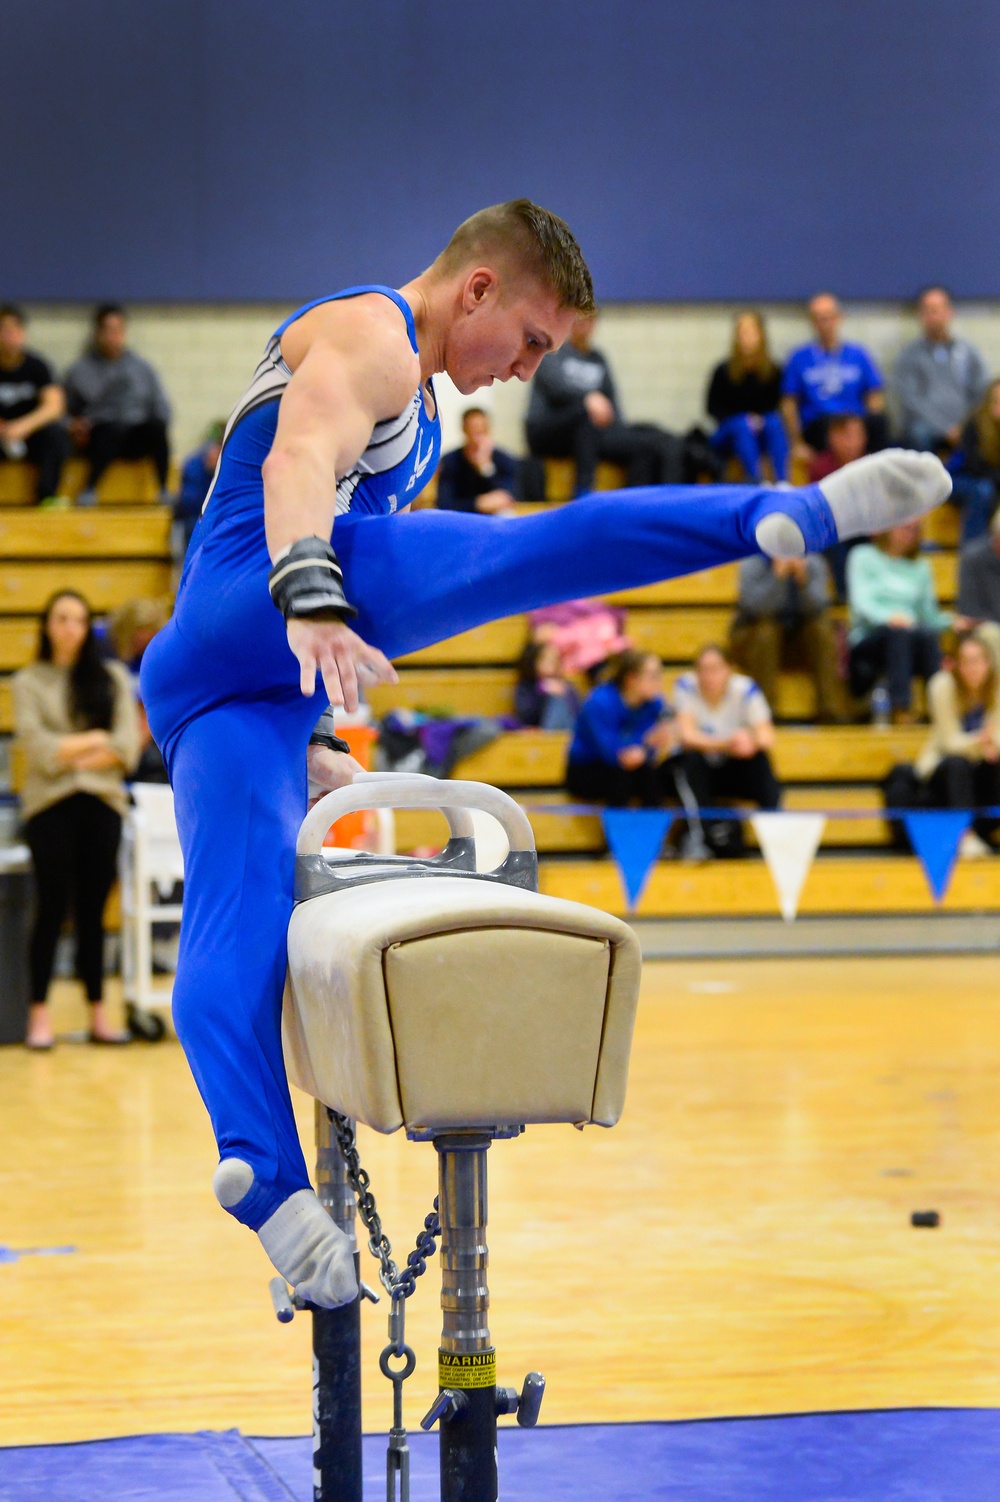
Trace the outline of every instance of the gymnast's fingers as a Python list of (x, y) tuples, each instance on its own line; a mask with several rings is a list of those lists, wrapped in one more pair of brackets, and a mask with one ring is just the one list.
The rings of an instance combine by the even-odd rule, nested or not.
[(319, 660), (319, 665), (326, 691), (331, 705), (337, 707), (345, 705), (345, 696), (339, 662), (333, 648), (329, 644), (324, 647)]
[(375, 682), (395, 683), (399, 680), (396, 670), (382, 652), (376, 648), (363, 644), (362, 649), (356, 655), (356, 664), (361, 669), (363, 677)]
[(300, 687), (302, 695), (310, 698), (315, 692), (316, 666), (315, 660), (307, 648), (302, 651), (296, 653), (300, 666)]
[(344, 707), (350, 712), (354, 712), (358, 706), (358, 680), (352, 653), (348, 642), (339, 643), (335, 649), (340, 681), (342, 686)]

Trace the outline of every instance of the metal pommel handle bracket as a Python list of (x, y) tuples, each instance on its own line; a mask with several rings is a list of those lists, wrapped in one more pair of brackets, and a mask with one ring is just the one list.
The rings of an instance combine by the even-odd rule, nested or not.
[(474, 837), (473, 821), (466, 810), (478, 810), (494, 817), (505, 831), (511, 853), (535, 851), (534, 835), (528, 818), (521, 807), (504, 792), (485, 784), (459, 780), (443, 780), (416, 773), (360, 773), (349, 785), (326, 794), (306, 816), (299, 830), (296, 847), (297, 856), (320, 855), (324, 840), (331, 826), (345, 814), (376, 808), (426, 808), (441, 812), (447, 820), (453, 837)]

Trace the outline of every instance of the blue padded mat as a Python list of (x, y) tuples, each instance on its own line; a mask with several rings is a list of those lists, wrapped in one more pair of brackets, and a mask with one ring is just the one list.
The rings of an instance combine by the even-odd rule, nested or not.
[[(504, 1428), (499, 1439), (502, 1502), (740, 1502), (996, 1502), (1000, 1495), (1000, 1411), (959, 1409), (884, 1411), (674, 1423), (544, 1427), (532, 1432)], [(248, 1439), (233, 1432), (148, 1436), (83, 1444), (0, 1449), (0, 1499), (4, 1502), (216, 1502), (312, 1502), (310, 1439)], [(411, 1437), (411, 1502), (437, 1502), (437, 1438), (419, 1433)], [(365, 1502), (385, 1502), (384, 1439), (373, 1435), (365, 1438)]]

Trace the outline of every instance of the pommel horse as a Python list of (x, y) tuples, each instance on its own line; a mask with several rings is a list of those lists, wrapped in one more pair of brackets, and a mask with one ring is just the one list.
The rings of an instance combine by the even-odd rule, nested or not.
[[(439, 1356), (439, 1394), (422, 1427), (439, 1423), (442, 1502), (497, 1502), (496, 1416), (507, 1412), (529, 1427), (537, 1420), (545, 1379), (530, 1373), (521, 1391), (496, 1386), (496, 1357), (488, 1327), (487, 1152), (493, 1139), (513, 1136), (535, 1123), (615, 1124), (623, 1108), (641, 965), (638, 939), (621, 920), (581, 904), (538, 894), (534, 835), (524, 811), (504, 793), (482, 784), (376, 772), (322, 798), (303, 821), (297, 843), (296, 902), (289, 928), (283, 1035), (289, 1078), (317, 1101), (317, 1193), (341, 1228), (354, 1236), (354, 1201), (332, 1111), (386, 1134), (404, 1128), (411, 1139), (432, 1142), (438, 1155), (443, 1327)], [(317, 1502), (361, 1502), (360, 1309), (360, 1299), (340, 1310), (314, 1310), (314, 1496)], [(438, 809), (446, 818), (450, 837), (443, 851), (431, 859), (322, 852), (328, 828), (346, 812), (385, 807)], [(404, 1345), (395, 1301), (381, 1369), (393, 1380), (397, 1402), (389, 1453), (388, 1500), (408, 1496), (408, 1456), (401, 1417), (400, 1384), (412, 1368), (413, 1353)], [(510, 850), (495, 870), (478, 870), (474, 809), (493, 816), (502, 827)], [(279, 1319), (292, 1318), (287, 1286), (276, 1278), (271, 1289)], [(388, 1351), (405, 1358), (408, 1371), (388, 1367)]]

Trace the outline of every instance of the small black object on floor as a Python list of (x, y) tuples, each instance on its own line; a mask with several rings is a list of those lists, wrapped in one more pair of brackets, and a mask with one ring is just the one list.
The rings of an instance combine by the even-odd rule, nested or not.
[(937, 1228), (940, 1224), (940, 1214), (935, 1209), (925, 1211), (915, 1211), (911, 1213), (910, 1221), (912, 1226), (919, 1228)]

